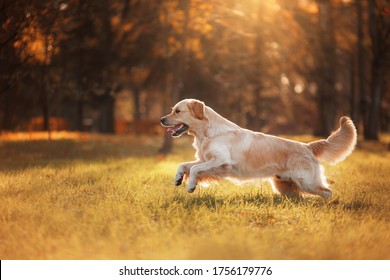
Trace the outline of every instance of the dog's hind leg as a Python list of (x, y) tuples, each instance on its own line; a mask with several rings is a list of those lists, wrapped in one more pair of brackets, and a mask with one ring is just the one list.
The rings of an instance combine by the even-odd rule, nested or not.
[(298, 197), (301, 193), (301, 192), (298, 186), (291, 180), (287, 179), (283, 179), (277, 176), (274, 176), (270, 181), (274, 190), (274, 191), (279, 193), (283, 196), (292, 197)]
[(329, 188), (324, 175), (322, 167), (318, 162), (312, 161), (302, 161), (300, 162), (295, 162), (296, 169), (290, 169), (289, 171), (291, 179), (298, 188), (300, 192), (309, 194), (318, 195), (326, 199), (330, 198), (332, 195), (332, 190)]
[(309, 182), (309, 183), (306, 188), (305, 188), (308, 193), (321, 196), (322, 197), (326, 200), (330, 198), (332, 195), (332, 191), (329, 187), (325, 177), (323, 173), (323, 169), (321, 165), (319, 163), (315, 168), (313, 177), (311, 182)]
[(312, 176), (302, 177), (298, 178), (294, 181), (300, 189), (304, 192), (309, 194), (318, 195), (324, 198), (325, 200), (330, 198), (332, 195), (332, 190), (329, 188), (327, 183), (325, 179), (322, 174), (322, 171), (318, 172), (320, 173), (316, 172)]

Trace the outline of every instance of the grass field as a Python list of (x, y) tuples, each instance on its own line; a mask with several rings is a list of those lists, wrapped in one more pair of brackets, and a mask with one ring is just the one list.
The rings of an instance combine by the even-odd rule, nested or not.
[(252, 183), (242, 186), (236, 186), (229, 182), (223, 181), (208, 188), (199, 188), (192, 194), (188, 194), (185, 187), (174, 188), (173, 181), (177, 166), (180, 162), (194, 159), (191, 141), (188, 137), (176, 140), (173, 154), (165, 158), (156, 156), (161, 143), (161, 138), (90, 136), (70, 140), (0, 141), (0, 259), (390, 259), (390, 153), (386, 145), (371, 143), (360, 143), (358, 149), (343, 162), (335, 166), (326, 166), (325, 170), (334, 192), (333, 200), (326, 203), (321, 198), (286, 199), (272, 193), (269, 182)]

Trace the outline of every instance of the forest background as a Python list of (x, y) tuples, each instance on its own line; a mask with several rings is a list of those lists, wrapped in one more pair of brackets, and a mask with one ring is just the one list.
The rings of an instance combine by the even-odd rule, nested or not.
[[(226, 117), (244, 127), (271, 133), (313, 133), (318, 136), (327, 136), (335, 126), (340, 115), (351, 115), (364, 139), (378, 139), (381, 132), (390, 131), (389, 55), (390, 51), (390, 2), (386, 0), (244, 0), (214, 0), (208, 1), (190, 0), (143, 1), (137, 0), (1, 0), (0, 6), (0, 131), (62, 130), (113, 133), (160, 133), (159, 118), (170, 111), (170, 107), (183, 98), (199, 98)], [(170, 151), (171, 141), (167, 136), (163, 150)]]

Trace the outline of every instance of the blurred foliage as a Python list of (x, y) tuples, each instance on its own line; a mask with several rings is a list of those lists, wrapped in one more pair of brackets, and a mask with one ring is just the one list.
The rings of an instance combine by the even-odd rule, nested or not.
[[(380, 0), (331, 0), (287, 0), (213, 0), (209, 1), (193, 0), (142, 1), (138, 0), (1, 0), (0, 5), (0, 130), (27, 130), (32, 118), (44, 117), (43, 129), (50, 130), (50, 118), (62, 118), (68, 122), (71, 130), (113, 133), (119, 116), (133, 122), (144, 120), (156, 121), (179, 99), (189, 97), (201, 99), (225, 116), (243, 126), (256, 130), (287, 133), (314, 132), (318, 135), (327, 135), (334, 127), (339, 115), (350, 114), (367, 138), (378, 138), (379, 131), (388, 131), (390, 127), (389, 59), (390, 1)], [(127, 108), (129, 117), (124, 117), (118, 108)]]

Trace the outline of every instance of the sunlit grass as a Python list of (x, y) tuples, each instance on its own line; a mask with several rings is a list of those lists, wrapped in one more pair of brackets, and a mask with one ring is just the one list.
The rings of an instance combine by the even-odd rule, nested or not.
[(0, 259), (390, 259), (390, 203), (389, 196), (390, 152), (381, 146), (370, 149), (370, 144), (364, 144), (364, 149), (357, 149), (349, 159), (335, 166), (326, 166), (326, 171), (334, 191), (333, 200), (325, 204), (321, 198), (287, 199), (273, 194), (268, 182), (254, 183), (239, 187), (225, 181), (207, 188), (198, 189), (194, 194), (188, 194), (184, 187), (173, 187), (173, 178), (178, 163), (194, 158), (189, 138), (178, 140), (173, 154), (165, 158), (157, 157), (157, 151), (161, 143), (161, 138), (109, 137), (96, 136), (84, 140), (32, 141), (0, 141)]

